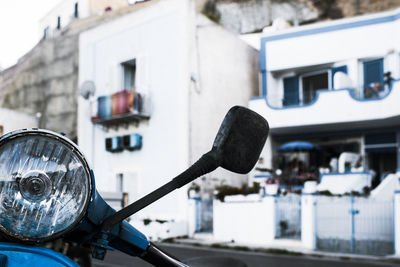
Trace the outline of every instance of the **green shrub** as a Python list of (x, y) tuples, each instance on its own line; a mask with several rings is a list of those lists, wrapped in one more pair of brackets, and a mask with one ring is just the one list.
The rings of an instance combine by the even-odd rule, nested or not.
[(215, 189), (219, 192), (215, 195), (217, 199), (223, 202), (225, 197), (225, 196), (234, 195), (246, 195), (255, 193), (259, 193), (260, 189), (260, 187), (259, 183), (253, 183), (253, 187), (250, 187), (246, 184), (244, 184), (240, 187), (235, 187), (227, 185), (221, 185)]

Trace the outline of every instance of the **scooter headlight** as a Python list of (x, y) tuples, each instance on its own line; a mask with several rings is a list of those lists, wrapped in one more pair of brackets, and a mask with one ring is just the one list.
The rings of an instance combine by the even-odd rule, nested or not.
[(6, 135), (0, 138), (0, 230), (7, 235), (20, 240), (37, 242), (51, 240), (71, 230), (84, 216), (90, 201), (92, 185), (90, 170), (86, 161), (76, 146), (70, 141), (62, 136), (46, 130), (20, 130)]

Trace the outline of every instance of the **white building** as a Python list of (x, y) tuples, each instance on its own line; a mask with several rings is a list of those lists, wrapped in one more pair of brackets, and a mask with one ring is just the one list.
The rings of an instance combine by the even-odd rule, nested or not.
[(58, 32), (63, 28), (69, 24), (72, 20), (80, 18), (85, 18), (94, 15), (100, 15), (108, 10), (113, 10), (121, 8), (129, 5), (129, 3), (133, 3), (137, 1), (119, 0), (115, 0), (111, 1), (107, 0), (62, 0), (39, 21), (39, 36), (44, 39), (49, 38)]
[[(90, 101), (80, 97), (78, 107), (78, 141), (95, 172), (97, 187), (100, 192), (121, 190), (128, 193), (129, 203), (167, 182), (185, 169), (211, 148), (212, 143), (223, 117), (230, 107), (236, 104), (246, 106), (249, 98), (258, 92), (258, 77), (257, 73), (258, 53), (234, 35), (226, 31), (200, 14), (196, 14), (193, 1), (179, 0), (169, 1), (152, 1), (141, 9), (82, 33), (80, 39), (79, 85), (88, 80), (93, 81), (96, 87), (95, 96)], [(177, 224), (181, 223), (183, 231), (173, 233), (177, 235), (186, 234), (187, 206), (187, 190), (182, 188), (142, 210), (134, 219), (173, 220)], [(237, 185), (247, 182), (247, 176), (234, 174), (221, 170), (217, 171), (205, 177), (204, 181), (219, 183), (223, 180)], [(129, 140), (141, 143), (140, 145), (131, 144), (131, 151), (128, 147)], [(118, 101), (122, 101), (123, 110), (118, 110)], [(90, 102), (100, 105), (96, 108)]]
[(315, 167), (330, 167), (342, 152), (352, 152), (362, 156), (361, 171), (374, 170), (377, 175), (373, 184), (377, 184), (384, 173), (392, 173), (400, 168), (400, 86), (398, 82), (386, 83), (384, 73), (391, 72), (391, 78), (400, 79), (400, 38), (396, 33), (400, 26), (400, 10), (375, 14), (285, 29), (278, 32), (265, 34), (261, 39), (260, 58), (261, 96), (250, 100), (249, 104), (252, 109), (261, 114), (268, 120), (270, 127), (270, 136), (263, 156), (269, 167), (282, 168), (278, 148), (283, 144), (290, 141), (308, 141), (319, 146), (321, 151), (307, 162)]

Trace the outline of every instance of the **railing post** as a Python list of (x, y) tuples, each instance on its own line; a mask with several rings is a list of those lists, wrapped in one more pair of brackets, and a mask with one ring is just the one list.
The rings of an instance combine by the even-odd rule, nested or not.
[(198, 198), (189, 198), (188, 201), (188, 235), (189, 237), (193, 237), (196, 231), (197, 217), (200, 214), (197, 214), (197, 201), (201, 200)]
[(349, 212), (351, 215), (351, 233), (350, 248), (350, 252), (353, 253), (355, 252), (355, 217), (356, 211), (354, 208), (354, 196), (352, 195), (350, 195), (350, 199), (351, 205)]
[(397, 171), (399, 174), (400, 170), (400, 131), (397, 131), (396, 135), (397, 143)]
[(267, 230), (265, 236), (265, 240), (267, 244), (271, 244), (274, 240), (275, 239), (276, 227), (276, 205), (277, 197), (276, 195), (272, 195), (266, 194), (263, 199), (263, 202), (265, 206), (265, 211), (268, 215), (266, 218), (267, 222), (266, 220), (265, 229)]
[(396, 255), (400, 255), (400, 190), (396, 190), (394, 193), (394, 251)]
[(316, 222), (316, 199), (317, 197), (315, 193), (303, 193), (301, 199), (301, 240), (304, 248), (312, 250), (316, 250), (316, 231), (317, 227)]

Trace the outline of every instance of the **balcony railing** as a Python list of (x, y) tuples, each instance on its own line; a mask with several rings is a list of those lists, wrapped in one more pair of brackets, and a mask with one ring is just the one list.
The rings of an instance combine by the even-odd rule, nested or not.
[(99, 96), (96, 101), (92, 102), (92, 115), (91, 119), (93, 123), (102, 125), (107, 127), (122, 124), (128, 124), (133, 122), (137, 122), (151, 118), (150, 117), (150, 100), (148, 96), (142, 93), (134, 92), (129, 92), (125, 90), (122, 90), (111, 95)]
[(391, 121), (399, 117), (400, 113), (398, 106), (398, 99), (400, 99), (400, 82), (393, 82), (393, 87), (386, 90), (379, 91), (375, 94), (368, 94), (363, 90), (346, 89), (328, 90), (318, 90), (312, 103), (305, 104), (286, 106), (279, 105), (278, 101), (272, 102), (270, 97), (267, 99), (263, 97), (251, 99), (249, 103), (250, 108), (264, 116), (268, 121), (271, 129), (278, 129), (283, 130), (288, 127), (308, 126), (322, 124), (331, 124), (368, 121), (377, 120), (381, 120), (382, 125), (390, 125)]
[(291, 107), (312, 105), (317, 101), (320, 93), (325, 93), (334, 92), (338, 90), (347, 90), (352, 98), (359, 101), (370, 100), (377, 100), (385, 98), (386, 96), (390, 94), (392, 88), (387, 86), (383, 87), (378, 84), (371, 84), (364, 87), (353, 88), (331, 89), (319, 89), (315, 91), (308, 92), (308, 95), (303, 95), (303, 99), (299, 101), (299, 104), (293, 105), (287, 105), (288, 101), (286, 99), (282, 99), (281, 106), (275, 105), (270, 104), (272, 108)]

